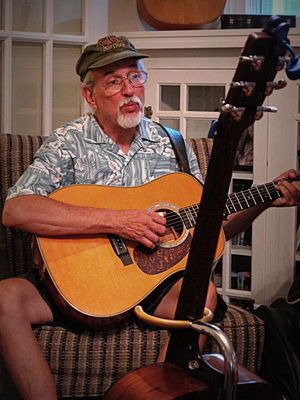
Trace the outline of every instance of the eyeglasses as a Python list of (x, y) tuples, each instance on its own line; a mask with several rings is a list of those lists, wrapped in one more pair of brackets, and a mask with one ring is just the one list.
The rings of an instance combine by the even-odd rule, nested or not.
[(112, 95), (118, 93), (122, 88), (125, 80), (127, 79), (132, 86), (135, 87), (139, 87), (143, 86), (147, 79), (147, 73), (144, 71), (139, 71), (135, 72), (131, 72), (126, 76), (114, 76), (109, 79), (103, 86), (105, 90), (108, 95)]

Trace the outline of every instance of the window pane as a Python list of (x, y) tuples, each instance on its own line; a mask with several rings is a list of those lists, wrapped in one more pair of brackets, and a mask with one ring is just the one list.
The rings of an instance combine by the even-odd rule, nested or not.
[(54, 33), (65, 34), (72, 34), (81, 35), (83, 32), (83, 28), (82, 24), (83, 18), (83, 0), (54, 0)]
[(161, 85), (160, 88), (160, 100), (159, 109), (162, 111), (178, 111), (180, 108), (180, 86), (178, 85)]
[(81, 93), (79, 76), (75, 72), (75, 64), (81, 53), (81, 46), (71, 46), (55, 45), (53, 51), (53, 112), (52, 125), (54, 130), (63, 123), (67, 122), (80, 116)]
[(186, 121), (186, 127), (187, 137), (192, 138), (196, 138), (207, 137), (208, 135), (209, 130), (211, 126), (212, 120), (210, 119), (206, 119), (188, 118)]
[(42, 131), (42, 74), (43, 52), (43, 48), (42, 44), (33, 43), (13, 42), (12, 57), (12, 133), (17, 134), (27, 134), (40, 135)]
[(225, 97), (225, 86), (202, 86), (196, 85), (198, 86), (188, 86), (188, 111), (216, 111), (220, 104), (220, 100)]
[(3, 7), (3, 0), (0, 0), (0, 30), (3, 30), (4, 29), (3, 22), (4, 24), (3, 17), (4, 14), (3, 10), (4, 12)]
[(40, 32), (44, 32), (44, 0), (13, 0), (13, 30), (21, 31)]
[(180, 126), (180, 122), (179, 119), (171, 118), (159, 118), (159, 121), (160, 123), (169, 127), (176, 130), (179, 130)]
[(299, 0), (277, 0), (269, 1), (271, 0), (267, 1), (261, 1), (261, 14), (273, 15), (277, 14), (282, 15), (300, 15), (300, 5)]

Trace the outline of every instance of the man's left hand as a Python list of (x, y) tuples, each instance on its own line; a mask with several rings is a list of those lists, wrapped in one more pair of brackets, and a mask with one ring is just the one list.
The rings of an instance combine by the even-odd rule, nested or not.
[(284, 173), (279, 176), (276, 180), (280, 180), (280, 182), (276, 185), (276, 189), (280, 191), (283, 196), (273, 201), (272, 206), (277, 207), (286, 207), (293, 206), (297, 205), (300, 201), (300, 181), (296, 181), (288, 182), (287, 180), (283, 180), (283, 178), (287, 178), (296, 179), (296, 172), (293, 168)]

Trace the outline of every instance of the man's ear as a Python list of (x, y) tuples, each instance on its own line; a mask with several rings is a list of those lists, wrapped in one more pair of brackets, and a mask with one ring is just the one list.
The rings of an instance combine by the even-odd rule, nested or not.
[(82, 94), (84, 98), (88, 104), (92, 109), (96, 109), (97, 108), (96, 104), (94, 100), (93, 91), (91, 87), (88, 87), (86, 86), (82, 88)]

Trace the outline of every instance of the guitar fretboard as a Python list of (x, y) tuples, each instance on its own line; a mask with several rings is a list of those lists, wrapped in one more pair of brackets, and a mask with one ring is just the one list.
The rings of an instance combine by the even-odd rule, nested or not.
[[(257, 205), (266, 203), (274, 200), (281, 197), (281, 192), (276, 189), (276, 184), (280, 181), (273, 181), (265, 184), (261, 184), (253, 186), (247, 190), (233, 193), (229, 195), (225, 205), (224, 217), (229, 215), (246, 209)], [(187, 229), (189, 229), (195, 226), (199, 208), (199, 204), (195, 204), (181, 209), (180, 208), (179, 213)], [(284, 179), (290, 182), (294, 180), (300, 180), (300, 175), (297, 175), (296, 179), (292, 179), (288, 178)]]

